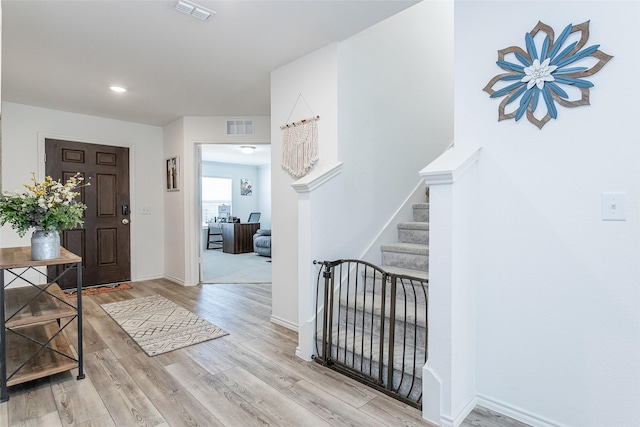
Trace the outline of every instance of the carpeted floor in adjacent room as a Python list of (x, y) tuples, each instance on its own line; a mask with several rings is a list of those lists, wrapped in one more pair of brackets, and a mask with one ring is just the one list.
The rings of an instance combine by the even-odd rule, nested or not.
[(202, 283), (271, 283), (271, 258), (261, 256), (254, 252), (242, 254), (231, 254), (223, 253), (220, 249), (203, 251), (203, 262)]

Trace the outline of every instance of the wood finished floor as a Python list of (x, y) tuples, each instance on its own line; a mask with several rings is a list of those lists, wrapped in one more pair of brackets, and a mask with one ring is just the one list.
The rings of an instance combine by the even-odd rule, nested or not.
[[(183, 287), (164, 280), (132, 283), (132, 289), (83, 297), (85, 379), (77, 381), (75, 370), (9, 388), (10, 401), (0, 404), (0, 426), (162, 426), (430, 426), (421, 417), (420, 412), (363, 385), (312, 362), (306, 362), (294, 356), (298, 334), (270, 322), (271, 285), (210, 285)], [(99, 304), (155, 294), (162, 295), (228, 331), (228, 336), (149, 358), (101, 308)], [(479, 407), (464, 420), (463, 427), (522, 427), (526, 425)], [(74, 331), (70, 331), (70, 339), (75, 340)]]

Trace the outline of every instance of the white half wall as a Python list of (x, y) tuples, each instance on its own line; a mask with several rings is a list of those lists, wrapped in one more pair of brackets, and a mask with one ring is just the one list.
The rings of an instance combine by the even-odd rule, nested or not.
[[(640, 226), (640, 113), (637, 71), (640, 67), (640, 1), (566, 1), (550, 2), (456, 1), (455, 27), (456, 146), (483, 146), (477, 174), (478, 208), (468, 214), (477, 225), (469, 234), (470, 252), (475, 254), (470, 277), (477, 296), (477, 390), (480, 403), (537, 426), (640, 426)], [(558, 107), (558, 117), (539, 130), (525, 119), (497, 122), (499, 102), (481, 90), (501, 70), (495, 63), (498, 49), (524, 45), (524, 36), (539, 20), (553, 27), (557, 36), (566, 25), (591, 21), (588, 45), (599, 44), (602, 51), (615, 57), (589, 80), (596, 85), (591, 90), (590, 105), (573, 108)], [(602, 221), (601, 216), (601, 194), (605, 192), (627, 192), (626, 221)]]
[[(282, 325), (298, 325), (298, 201), (296, 192), (291, 186), (297, 179), (289, 175), (282, 167), (282, 133), (280, 126), (290, 122), (308, 118), (315, 114), (320, 116), (318, 123), (319, 160), (312, 170), (313, 171), (335, 163), (337, 158), (337, 132), (338, 127), (337, 112), (337, 44), (332, 44), (273, 71), (271, 77), (271, 130), (272, 152), (272, 295), (272, 319)], [(298, 100), (301, 93), (305, 100)]]
[[(131, 167), (131, 215), (132, 281), (163, 277), (164, 271), (161, 261), (164, 257), (164, 234), (162, 128), (17, 104), (2, 102), (2, 119), (3, 159), (2, 164), (3, 190), (8, 191), (22, 190), (22, 184), (28, 181), (33, 170), (42, 180), (44, 172), (44, 138), (50, 137), (81, 142), (129, 147)], [(0, 239), (3, 247), (24, 246), (29, 244), (29, 234), (22, 239), (8, 225), (0, 230)], [(150, 215), (141, 215), (142, 208), (149, 209)]]

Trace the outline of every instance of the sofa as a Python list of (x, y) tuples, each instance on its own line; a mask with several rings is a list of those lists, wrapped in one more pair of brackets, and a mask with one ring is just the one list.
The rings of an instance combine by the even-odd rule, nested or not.
[(271, 257), (271, 229), (258, 229), (253, 238), (253, 242), (254, 252), (255, 252), (262, 256)]

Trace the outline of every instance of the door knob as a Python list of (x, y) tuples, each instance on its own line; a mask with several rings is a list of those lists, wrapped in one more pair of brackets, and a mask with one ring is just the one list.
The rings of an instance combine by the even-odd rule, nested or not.
[(130, 220), (126, 218), (125, 218), (123, 219), (122, 220), (122, 224), (126, 225), (130, 223)]

